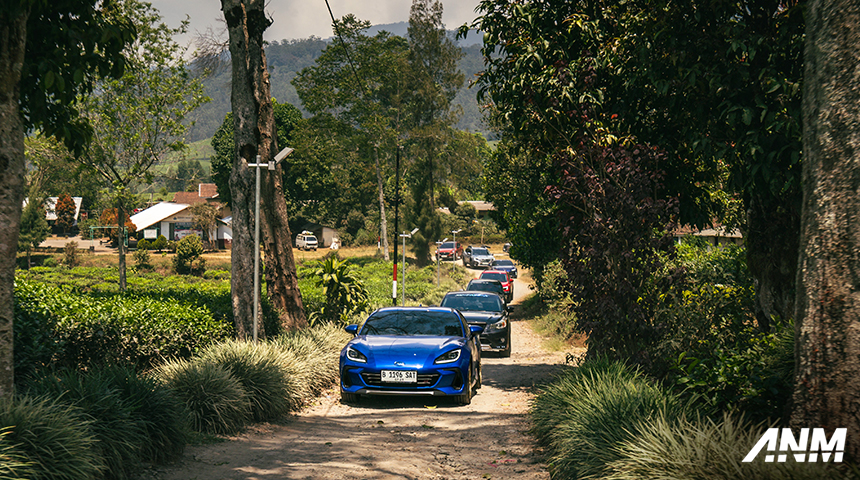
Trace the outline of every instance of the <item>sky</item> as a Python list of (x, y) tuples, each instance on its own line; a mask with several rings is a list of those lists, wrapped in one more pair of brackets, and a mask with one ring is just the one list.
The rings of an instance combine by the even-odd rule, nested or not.
[[(265, 33), (264, 38), (269, 41), (276, 41), (307, 38), (311, 36), (326, 38), (332, 37), (331, 20), (325, 0), (268, 0), (266, 9), (274, 22)], [(150, 0), (152, 4), (161, 14), (165, 23), (171, 27), (177, 27), (187, 14), (190, 20), (189, 35), (177, 41), (184, 44), (193, 39), (196, 32), (205, 33), (210, 26), (218, 34), (224, 29), (223, 18), (220, 10), (221, 0)], [(387, 24), (408, 21), (412, 0), (328, 0), (335, 18), (340, 18), (349, 13), (353, 13), (360, 19), (369, 21), (374, 25)], [(442, 0), (443, 8), (443, 22), (448, 30), (454, 30), (464, 23), (471, 23), (477, 15), (474, 11), (480, 0)]]

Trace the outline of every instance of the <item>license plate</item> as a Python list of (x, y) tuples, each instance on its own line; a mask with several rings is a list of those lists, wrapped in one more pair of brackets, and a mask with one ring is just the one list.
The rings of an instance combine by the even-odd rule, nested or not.
[(403, 371), (399, 370), (395, 371), (387, 370), (381, 370), (381, 381), (389, 383), (417, 383), (417, 371)]

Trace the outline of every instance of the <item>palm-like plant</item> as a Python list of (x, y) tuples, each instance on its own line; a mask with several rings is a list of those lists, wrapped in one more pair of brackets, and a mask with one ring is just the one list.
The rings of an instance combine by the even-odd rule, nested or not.
[(311, 323), (321, 320), (332, 322), (347, 323), (351, 316), (364, 312), (368, 307), (368, 294), (363, 284), (355, 275), (348, 261), (339, 259), (335, 256), (330, 256), (319, 263), (317, 268), (312, 271), (317, 286), (322, 287), (326, 302), (320, 313), (311, 316)]

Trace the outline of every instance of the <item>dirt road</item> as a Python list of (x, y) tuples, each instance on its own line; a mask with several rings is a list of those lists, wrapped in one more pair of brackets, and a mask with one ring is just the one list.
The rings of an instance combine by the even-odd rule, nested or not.
[[(541, 347), (542, 339), (534, 333), (525, 321), (513, 321), (513, 351), (510, 358), (483, 357), (483, 385), (469, 406), (457, 406), (449, 399), (378, 397), (365, 398), (357, 405), (343, 405), (336, 390), (330, 391), (310, 408), (277, 424), (257, 425), (244, 434), (219, 444), (189, 447), (182, 459), (173, 465), (143, 472), (142, 479), (152, 480), (383, 479), (550, 479), (529, 435), (528, 404), (533, 386), (546, 381), (564, 362), (565, 352), (548, 352)], [(528, 293), (528, 286), (521, 282), (515, 288), (517, 300)]]

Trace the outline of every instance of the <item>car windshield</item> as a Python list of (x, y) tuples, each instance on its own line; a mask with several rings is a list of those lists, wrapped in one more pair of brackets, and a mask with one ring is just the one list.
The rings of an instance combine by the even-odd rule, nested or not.
[(486, 279), (498, 280), (502, 282), (508, 282), (507, 275), (503, 273), (486, 273), (486, 272), (481, 275), (481, 278)]
[(456, 295), (448, 295), (443, 300), (441, 306), (457, 309), (461, 311), (479, 311), (500, 312), (503, 310), (500, 298), (484, 294), (458, 294)]
[(496, 260), (498, 261), (494, 261), (493, 265), (496, 266), (501, 266), (508, 267), (513, 266), (513, 262), (509, 260)]
[(451, 249), (455, 248), (453, 242), (444, 242), (446, 243), (442, 243), (440, 247), (442, 249)]
[(419, 310), (415, 311), (407, 311), (397, 310), (388, 312), (379, 312), (372, 315), (367, 319), (362, 327), (360, 335), (369, 335), (450, 336), (464, 336), (463, 330), (459, 316), (452, 312)]
[(470, 282), (466, 290), (473, 290), (493, 292), (497, 293), (503, 291), (502, 285), (497, 283), (483, 282)]
[(305, 237), (306, 241), (317, 241), (316, 237), (312, 236), (309, 236)]
[(473, 255), (478, 256), (489, 256), (490, 254), (487, 249), (483, 248), (474, 248), (472, 252)]

